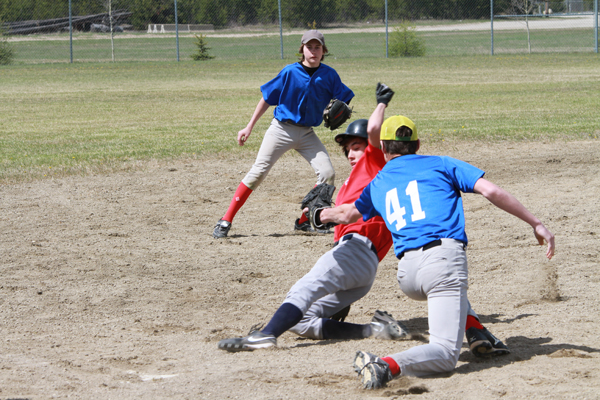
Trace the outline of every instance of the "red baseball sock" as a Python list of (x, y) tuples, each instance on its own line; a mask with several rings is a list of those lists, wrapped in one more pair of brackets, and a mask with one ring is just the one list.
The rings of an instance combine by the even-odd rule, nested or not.
[(308, 219), (304, 213), (302, 213), (299, 219), (298, 224), (301, 224), (308, 220)]
[[(307, 221), (308, 219), (307, 217), (303, 212), (299, 218), (298, 224), (301, 224)], [(315, 187), (317, 186), (316, 184)]]
[(222, 219), (231, 222), (239, 210), (244, 204), (249, 196), (253, 191), (247, 187), (242, 181), (238, 187), (235, 193), (228, 209), (226, 213)]
[(465, 329), (467, 330), (472, 327), (474, 327), (478, 329), (482, 329), (484, 328), (483, 325), (481, 325), (478, 319), (471, 315), (467, 315), (466, 327)]
[(385, 357), (381, 359), (386, 362), (389, 366), (392, 376), (396, 376), (400, 374), (400, 368), (399, 366), (393, 358), (389, 357)]

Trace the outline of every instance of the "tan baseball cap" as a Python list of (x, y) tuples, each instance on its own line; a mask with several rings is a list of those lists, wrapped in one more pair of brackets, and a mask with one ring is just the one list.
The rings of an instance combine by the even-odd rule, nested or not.
[(318, 41), (323, 45), (324, 45), (324, 37), (322, 33), (317, 30), (310, 30), (306, 32), (305, 32), (303, 36), (302, 37), (301, 43), (304, 44), (308, 43), (309, 41), (314, 39)]
[[(418, 141), (417, 129), (413, 121), (406, 117), (399, 115), (398, 115), (387, 118), (382, 125), (380, 133), (380, 140), (407, 141)], [(412, 135), (409, 137), (397, 137), (396, 134), (397, 130), (402, 126), (406, 126), (412, 130)]]

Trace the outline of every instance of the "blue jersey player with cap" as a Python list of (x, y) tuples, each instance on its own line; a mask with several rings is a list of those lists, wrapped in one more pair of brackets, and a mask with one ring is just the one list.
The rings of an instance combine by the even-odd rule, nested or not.
[[(335, 172), (327, 150), (312, 128), (319, 125), (323, 122), (323, 112), (330, 101), (335, 98), (348, 104), (355, 94), (344, 84), (334, 69), (321, 62), (328, 51), (322, 33), (316, 30), (309, 30), (302, 37), (300, 50), (301, 58), (299, 62), (285, 66), (275, 78), (261, 86), (262, 96), (247, 126), (238, 132), (238, 145), (243, 146), (251, 134), (253, 127), (270, 106), (275, 106), (273, 119), (264, 137), (254, 165), (239, 185), (224, 216), (218, 221), (213, 231), (213, 238), (224, 238), (228, 235), (233, 219), (253, 191), (259, 186), (275, 163), (283, 154), (292, 149), (298, 151), (310, 164), (317, 174), (317, 184), (326, 183), (334, 186)], [(305, 231), (313, 230), (303, 213), (295, 223), (295, 229)]]
[[(220, 340), (218, 347), (228, 352), (249, 351), (277, 346), (277, 338), (287, 330), (311, 339), (357, 339), (371, 337), (382, 339), (398, 339), (406, 336), (407, 330), (387, 312), (377, 310), (370, 324), (357, 324), (345, 322), (351, 304), (365, 296), (373, 285), (379, 262), (386, 256), (393, 243), (392, 238), (384, 220), (379, 216), (365, 221), (361, 219), (352, 224), (336, 225), (334, 237), (334, 247), (317, 260), (313, 268), (290, 289), (285, 299), (264, 329), (254, 326), (247, 336)], [(335, 136), (352, 168), (350, 175), (337, 193), (336, 204), (352, 204), (360, 197), (364, 189), (387, 163), (380, 148), (379, 130), (368, 133), (368, 119), (359, 119), (349, 124), (346, 131)], [(475, 356), (486, 357), (502, 355), (510, 353), (507, 347), (481, 324), (476, 313), (469, 307), (465, 329), (470, 350)], [(388, 104), (395, 93), (385, 85), (379, 85), (376, 92), (377, 103)]]
[(551, 259), (555, 252), (554, 235), (510, 193), (483, 178), (483, 171), (467, 163), (450, 157), (417, 155), (419, 141), (415, 124), (408, 117), (394, 116), (384, 120), (385, 105), (379, 103), (368, 122), (368, 133), (379, 132), (386, 165), (364, 190), (354, 203), (323, 209), (318, 216), (323, 223), (332, 222), (340, 224), (352, 223), (360, 219), (366, 220), (381, 216), (392, 234), (395, 255), (399, 258), (397, 277), (401, 289), (410, 298), (428, 302), (429, 343), (382, 358), (364, 351), (357, 351), (354, 361), (354, 367), (364, 387), (370, 389), (381, 387), (396, 376), (421, 376), (454, 370), (459, 357), (469, 306), (467, 296), (468, 280), (465, 223), (461, 193), (476, 193), (482, 195), (497, 207), (521, 219), (530, 225), (539, 244), (547, 243), (546, 258)]

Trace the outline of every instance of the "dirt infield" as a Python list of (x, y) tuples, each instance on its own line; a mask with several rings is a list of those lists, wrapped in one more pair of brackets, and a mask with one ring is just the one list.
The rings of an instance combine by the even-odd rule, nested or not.
[[(427, 341), (426, 304), (405, 298), (395, 280), (396, 261), (391, 254), (382, 262), (372, 291), (352, 307), (348, 320), (367, 324), (376, 309), (386, 310), (405, 322), (415, 335), (411, 340), (388, 342), (371, 339), (359, 341), (312, 341), (285, 332), (275, 349), (233, 354), (216, 349), (219, 339), (245, 334), (253, 324), (267, 321), (289, 289), (333, 243), (332, 235), (299, 234), (292, 230), (302, 196), (314, 183), (314, 173), (302, 158), (287, 154), (250, 198), (234, 222), (229, 239), (215, 240), (211, 235), (214, 224), (224, 212), (237, 185), (253, 161), (253, 157), (151, 163), (134, 170), (103, 176), (73, 177), (0, 187), (0, 246), (2, 278), (0, 285), (0, 398), (179, 399), (332, 399), (417, 398), (421, 399), (540, 398), (600, 399), (600, 279), (598, 274), (600, 221), (600, 140), (570, 142), (477, 144), (423, 146), (421, 154), (446, 154), (468, 161), (488, 172), (485, 177), (512, 192), (557, 235), (557, 255), (548, 263), (527, 224), (498, 210), (477, 195), (465, 195), (470, 273), (469, 298), (485, 325), (511, 348), (512, 354), (498, 359), (476, 359), (464, 347), (455, 373), (423, 379), (405, 377), (394, 381), (385, 389), (369, 392), (361, 390), (351, 364), (356, 349), (366, 350), (384, 356)], [(338, 186), (350, 170), (340, 153), (334, 155)]]

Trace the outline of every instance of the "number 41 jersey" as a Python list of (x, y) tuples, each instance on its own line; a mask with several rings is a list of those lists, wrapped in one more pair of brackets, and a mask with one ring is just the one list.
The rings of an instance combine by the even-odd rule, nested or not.
[(472, 193), (475, 183), (484, 175), (483, 171), (465, 162), (447, 156), (424, 156), (412, 154), (397, 157), (389, 161), (363, 192), (355, 204), (365, 221), (376, 216), (381, 216), (392, 234), (396, 256), (408, 250), (419, 248), (432, 241), (443, 238), (451, 238), (467, 243), (461, 192)]

